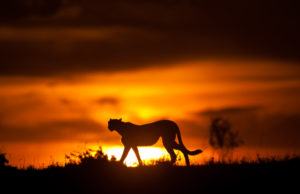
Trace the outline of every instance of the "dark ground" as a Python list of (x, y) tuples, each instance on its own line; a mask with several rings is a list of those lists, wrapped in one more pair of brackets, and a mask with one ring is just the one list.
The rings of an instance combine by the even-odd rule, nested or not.
[(79, 163), (70, 164), (65, 167), (51, 166), (46, 169), (18, 169), (8, 166), (0, 168), (1, 185), (1, 189), (0, 193), (82, 193), (189, 193), (268, 193), (278, 192), (289, 193), (299, 193), (300, 183), (299, 172), (300, 158), (287, 159), (280, 161), (268, 160), (270, 161), (260, 161), (253, 163), (225, 164), (217, 163), (213, 163), (201, 166), (196, 166), (186, 167), (163, 164), (152, 166), (147, 166), (132, 168), (125, 167), (116, 162), (110, 162), (103, 158), (90, 158)]

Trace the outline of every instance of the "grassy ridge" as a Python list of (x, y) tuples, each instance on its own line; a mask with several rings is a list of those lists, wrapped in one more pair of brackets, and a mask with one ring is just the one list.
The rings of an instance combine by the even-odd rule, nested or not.
[(255, 192), (274, 192), (280, 190), (287, 192), (298, 188), (299, 180), (299, 172), (300, 158), (285, 159), (280, 161), (270, 160), (261, 160), (257, 162), (249, 163), (245, 162), (232, 164), (220, 163), (210, 163), (206, 165), (186, 167), (182, 166), (173, 166), (164, 161), (151, 166), (144, 166), (133, 168), (129, 168), (115, 161), (109, 161), (105, 155), (100, 150), (98, 154), (92, 155), (87, 152), (78, 156), (79, 160), (72, 160), (65, 166), (59, 166), (53, 165), (43, 169), (36, 169), (32, 168), (24, 169), (19, 169), (7, 166), (0, 168), (1, 185), (1, 189), (7, 189), (8, 193), (19, 192), (43, 193), (47, 192), (56, 193), (186, 193), (190, 191), (193, 193), (222, 193), (228, 192), (232, 193)]

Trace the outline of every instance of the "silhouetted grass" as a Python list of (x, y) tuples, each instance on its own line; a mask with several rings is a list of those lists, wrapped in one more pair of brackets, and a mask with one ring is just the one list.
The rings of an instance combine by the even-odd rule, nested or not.
[(98, 150), (95, 150), (87, 149), (85, 152), (76, 154), (77, 153), (69, 153), (71, 154), (65, 156), (67, 160), (66, 164), (65, 165), (66, 168), (72, 166), (76, 166), (93, 168), (104, 167), (120, 167), (125, 165), (117, 161), (116, 157), (113, 156), (110, 160), (109, 160), (107, 155), (103, 152), (101, 147), (100, 146)]
[(57, 193), (159, 193), (187, 193), (187, 188), (193, 192), (206, 193), (223, 193), (228, 192), (232, 193), (255, 192), (276, 192), (282, 188), (286, 193), (298, 188), (298, 182), (300, 159), (299, 157), (290, 158), (288, 157), (278, 160), (274, 158), (260, 158), (255, 162), (240, 161), (230, 163), (211, 161), (204, 165), (196, 165), (189, 167), (183, 166), (171, 165), (166, 157), (147, 165), (131, 168), (119, 163), (114, 157), (110, 161), (105, 153), (100, 150), (88, 150), (82, 153), (73, 153), (66, 155), (67, 161), (64, 167), (57, 164), (51, 165), (44, 169), (36, 169), (32, 167), (25, 169), (18, 169), (5, 165), (0, 169), (1, 187), (10, 193), (19, 192), (31, 192), (42, 193), (46, 192)]

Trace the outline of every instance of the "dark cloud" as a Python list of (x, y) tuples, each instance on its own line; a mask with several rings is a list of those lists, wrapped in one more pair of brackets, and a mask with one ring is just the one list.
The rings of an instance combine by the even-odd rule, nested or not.
[(112, 105), (114, 106), (119, 105), (120, 101), (118, 98), (110, 96), (105, 96), (107, 97), (102, 97), (96, 100), (96, 102), (100, 105)]
[(300, 133), (300, 113), (291, 113), (281, 112), (267, 113), (262, 107), (258, 106), (254, 106), (252, 107), (229, 107), (217, 110), (211, 110), (199, 111), (196, 115), (201, 117), (203, 120), (201, 123), (197, 122), (193, 123), (193, 122), (188, 125), (190, 128), (189, 130), (192, 136), (204, 137), (208, 139), (209, 135), (209, 127), (212, 119), (218, 117), (224, 118), (230, 122), (232, 127), (233, 131), (239, 131), (240, 136), (244, 141), (246, 146), (252, 147), (269, 148), (288, 148), (295, 149), (295, 151), (300, 148), (300, 144), (298, 140)]
[(204, 116), (209, 116), (213, 117), (224, 116), (232, 115), (243, 114), (256, 113), (257, 111), (262, 109), (264, 107), (258, 106), (250, 106), (240, 107), (236, 106), (238, 107), (227, 107), (220, 109), (209, 109), (202, 111), (201, 111), (197, 113), (196, 114)]
[(272, 113), (274, 114), (269, 114), (257, 116), (251, 115), (253, 116), (247, 115), (249, 116), (231, 118), (232, 125), (234, 129), (239, 130), (241, 135), (244, 139), (246, 145), (259, 147), (278, 148), (289, 148), (295, 151), (300, 149), (300, 144), (298, 138), (300, 135), (300, 114), (292, 114), (290, 115), (286, 113)]
[(142, 68), (155, 64), (170, 64), (177, 61), (213, 58), (260, 58), (276, 60), (286, 60), (299, 62), (298, 46), (300, 42), (298, 25), (299, 17), (296, 1), (287, 0), (267, 1), (240, 1), (236, 0), (224, 1), (215, 1), (177, 0), (173, 1), (159, 0), (140, 1), (136, 0), (123, 1), (93, 0), (80, 1), (56, 0), (52, 1), (40, 0), (11, 1), (6, 0), (0, 2), (0, 54), (1, 62), (0, 71), (2, 75), (47, 75), (96, 71), (113, 71)]
[(298, 139), (299, 139), (300, 135), (300, 114), (290, 114), (279, 113), (275, 114), (271, 114), (260, 118), (257, 122), (258, 131), (260, 131), (261, 139), (265, 139), (265, 141), (260, 142), (261, 144), (266, 146), (270, 145), (271, 146), (284, 147), (284, 146), (293, 148), (300, 148), (300, 143)]
[(22, 126), (18, 125), (8, 125), (0, 122), (0, 142), (40, 142), (63, 141), (98, 141), (100, 140), (105, 141), (109, 141), (106, 134), (109, 133), (104, 126), (95, 121), (89, 119), (79, 118), (78, 119), (60, 120), (56, 120), (45, 122), (40, 122), (34, 125), (23, 124)]
[(54, 0), (50, 1), (42, 0), (21, 0), (23, 1), (15, 0), (2, 0), (0, 4), (0, 21), (4, 23), (8, 23), (13, 22), (17, 20), (22, 19), (25, 17), (36, 16), (44, 17), (49, 16), (57, 12), (61, 5), (63, 1), (61, 0)]

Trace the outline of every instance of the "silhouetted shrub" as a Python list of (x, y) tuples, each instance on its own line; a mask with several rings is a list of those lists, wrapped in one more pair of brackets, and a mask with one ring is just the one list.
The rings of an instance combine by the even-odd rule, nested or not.
[(223, 161), (225, 160), (229, 153), (233, 151), (233, 149), (241, 145), (243, 142), (239, 137), (238, 131), (233, 132), (231, 129), (231, 124), (226, 120), (218, 117), (214, 119), (213, 119), (211, 123), (210, 130), (210, 137), (209, 142), (211, 146), (215, 149), (219, 149), (220, 151), (220, 156)]
[(82, 153), (77, 153), (79, 154), (74, 153), (70, 153), (70, 155), (65, 155), (66, 160), (66, 166), (78, 166), (93, 167), (114, 166), (122, 166), (124, 165), (119, 162), (118, 162), (115, 156), (111, 157), (111, 159), (109, 160), (107, 155), (103, 152), (101, 147), (97, 150), (88, 149)]
[(0, 167), (4, 167), (5, 165), (9, 163), (8, 159), (7, 161), (5, 154), (6, 155), (5, 153), (0, 153)]

